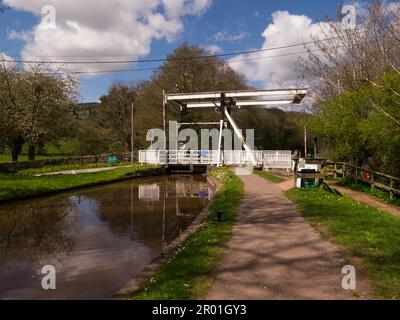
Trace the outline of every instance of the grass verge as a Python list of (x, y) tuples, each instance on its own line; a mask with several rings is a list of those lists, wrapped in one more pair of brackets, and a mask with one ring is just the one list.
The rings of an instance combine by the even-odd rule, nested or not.
[(400, 198), (398, 197), (393, 198), (395, 199), (390, 199), (390, 196), (388, 191), (382, 190), (377, 188), (373, 189), (371, 189), (370, 185), (361, 182), (357, 183), (356, 182), (352, 177), (346, 177), (346, 179), (340, 178), (337, 179), (340, 185), (345, 186), (357, 191), (365, 193), (381, 200), (387, 203), (392, 205), (399, 206), (400, 208)]
[[(231, 235), (232, 228), (235, 222), (236, 213), (244, 192), (243, 183), (228, 168), (219, 168), (211, 171), (211, 175), (218, 179), (223, 184), (221, 188), (215, 196), (210, 209), (210, 213), (207, 217), (198, 231), (190, 237), (174, 256), (169, 260), (163, 263), (154, 277), (150, 279), (143, 285), (142, 289), (132, 295), (130, 299), (145, 300), (178, 300), (197, 299), (203, 297), (212, 283), (214, 272), (221, 257), (227, 241)], [(220, 210), (223, 214), (223, 222), (216, 222), (216, 214)]]
[(255, 169), (253, 173), (271, 182), (276, 183), (280, 183), (284, 181), (285, 180), (281, 177), (277, 176), (265, 171), (256, 170)]
[(44, 174), (48, 173), (61, 171), (78, 170), (84, 169), (101, 168), (112, 167), (127, 166), (132, 164), (130, 163), (117, 163), (113, 164), (103, 163), (88, 163), (90, 164), (85, 164), (79, 165), (81, 164), (61, 165), (51, 165), (38, 168), (22, 169), (14, 173), (17, 175), (31, 175)]
[(143, 165), (136, 164), (130, 167), (122, 168), (118, 168), (113, 170), (94, 173), (90, 173), (71, 175), (61, 175), (36, 177), (26, 173), (24, 174), (20, 172), (15, 174), (0, 174), (0, 201), (8, 200), (12, 200), (34, 196), (82, 187), (120, 180), (142, 174), (147, 169), (155, 169), (155, 166)]
[[(388, 299), (400, 299), (400, 219), (390, 214), (333, 193), (326, 190), (316, 189), (293, 189), (285, 192), (289, 199), (296, 203), (304, 217), (318, 230), (327, 230), (332, 241), (346, 248), (353, 256), (361, 258), (367, 270), (376, 295), (381, 298)], [(327, 236), (326, 231), (321, 234)]]

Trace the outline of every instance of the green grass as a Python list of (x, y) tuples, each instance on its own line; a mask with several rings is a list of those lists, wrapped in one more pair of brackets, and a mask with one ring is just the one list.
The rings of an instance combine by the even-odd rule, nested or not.
[(376, 295), (381, 298), (388, 299), (400, 299), (400, 218), (366, 205), (356, 202), (349, 198), (341, 196), (325, 190), (317, 189), (292, 189), (286, 193), (289, 199), (296, 203), (304, 216), (312, 225), (324, 235), (329, 237), (332, 241), (346, 248), (353, 256), (361, 258), (367, 270)]
[(15, 173), (17, 175), (33, 175), (42, 174), (61, 171), (78, 170), (85, 169), (100, 168), (111, 167), (115, 167), (129, 165), (132, 163), (118, 163), (114, 164), (102, 163), (88, 163), (90, 164), (85, 164), (79, 165), (81, 164), (61, 165), (51, 165), (39, 168), (23, 169)]
[(277, 176), (265, 171), (256, 170), (255, 169), (253, 173), (271, 182), (276, 183), (280, 183), (284, 181), (285, 180), (281, 177)]
[[(231, 235), (232, 229), (235, 222), (236, 213), (240, 202), (243, 196), (243, 183), (228, 168), (219, 168), (211, 171), (211, 174), (222, 182), (223, 186), (216, 194), (211, 206), (210, 213), (203, 223), (201, 228), (195, 234), (191, 236), (175, 255), (168, 261), (162, 264), (155, 276), (145, 283), (142, 289), (132, 295), (130, 298), (140, 300), (178, 300), (197, 299), (203, 297), (212, 283), (214, 273), (218, 263), (221, 259), (226, 244)], [(223, 212), (223, 222), (216, 222), (216, 212)]]
[(362, 182), (356, 183), (353, 177), (346, 177), (346, 179), (340, 178), (336, 179), (340, 184), (340, 185), (348, 187), (354, 190), (368, 194), (385, 202), (396, 206), (400, 206), (400, 199), (398, 196), (393, 199), (390, 199), (390, 196), (388, 191), (383, 190), (376, 188), (375, 189), (371, 189), (370, 185)]
[(59, 146), (57, 146), (53, 144), (46, 144), (44, 150), (46, 154), (64, 154), (68, 157), (75, 155), (79, 155), (80, 153), (79, 143), (79, 139), (75, 138), (77, 139), (70, 139), (59, 141)]
[(15, 174), (0, 174), (0, 200), (10, 200), (33, 196), (81, 187), (114, 181), (134, 176), (140, 174), (141, 170), (155, 168), (154, 166), (142, 165), (136, 165), (126, 168), (120, 168), (113, 170), (94, 173), (90, 173), (71, 175), (60, 175), (35, 177), (29, 174), (23, 174), (19, 173)]

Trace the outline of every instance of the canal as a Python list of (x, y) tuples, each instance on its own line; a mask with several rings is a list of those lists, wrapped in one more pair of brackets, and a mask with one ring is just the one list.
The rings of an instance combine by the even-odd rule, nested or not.
[[(172, 175), (170, 176), (143, 178), (93, 187), (49, 197), (38, 198), (0, 205), (0, 299), (110, 299), (122, 287), (159, 254), (188, 227), (209, 201), (212, 191), (202, 175)], [(56, 271), (56, 290), (42, 290), (42, 268), (47, 265), (54, 266)]]

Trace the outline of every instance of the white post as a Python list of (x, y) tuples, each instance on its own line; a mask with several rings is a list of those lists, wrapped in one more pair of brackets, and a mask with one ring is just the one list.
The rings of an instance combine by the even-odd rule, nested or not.
[(221, 153), (222, 143), (223, 129), (224, 121), (222, 120), (220, 120), (220, 125), (219, 142), (218, 146), (217, 161), (217, 167), (220, 167), (221, 165)]

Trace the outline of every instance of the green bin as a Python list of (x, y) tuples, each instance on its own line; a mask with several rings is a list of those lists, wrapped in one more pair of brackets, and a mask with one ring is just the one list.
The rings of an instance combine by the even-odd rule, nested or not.
[(316, 188), (317, 186), (316, 179), (302, 179), (301, 182), (301, 187), (304, 188)]

